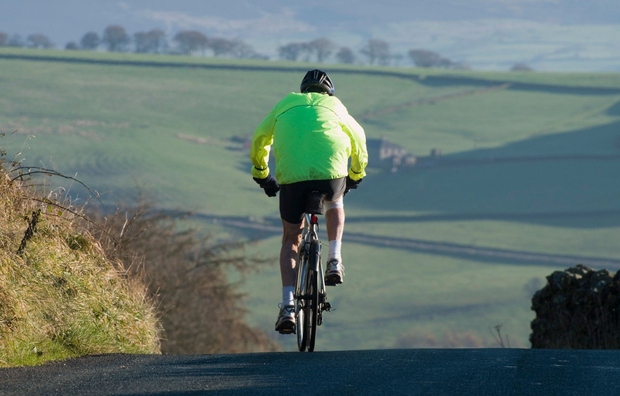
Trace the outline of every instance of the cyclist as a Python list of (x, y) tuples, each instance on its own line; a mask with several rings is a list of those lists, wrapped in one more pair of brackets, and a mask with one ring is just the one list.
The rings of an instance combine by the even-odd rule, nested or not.
[[(343, 197), (350, 189), (355, 189), (365, 175), (368, 157), (364, 130), (353, 118), (339, 99), (334, 96), (334, 85), (326, 72), (319, 70), (307, 71), (301, 83), (300, 93), (290, 93), (277, 103), (255, 131), (250, 148), (252, 166), (251, 175), (269, 197), (275, 197), (280, 190), (279, 208), (283, 227), (283, 236), (280, 254), (280, 266), (282, 285), (282, 300), (275, 330), (283, 334), (295, 333), (294, 290), (296, 275), (295, 269), (302, 232), (306, 198), (313, 190), (326, 193), (325, 215), (329, 246), (325, 279), (326, 285), (334, 286), (343, 282), (344, 270), (341, 255), (341, 243), (345, 217)], [(276, 178), (272, 176), (268, 164), (269, 154), (272, 147), (276, 163)]]

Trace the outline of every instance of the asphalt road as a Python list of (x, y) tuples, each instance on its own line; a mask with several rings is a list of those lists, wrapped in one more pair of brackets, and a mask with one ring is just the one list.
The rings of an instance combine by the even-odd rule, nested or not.
[(519, 395), (620, 395), (620, 351), (501, 349), (405, 349), (401, 350), (342, 351), (303, 353), (291, 352), (224, 355), (106, 355), (81, 358), (34, 367), (0, 369), (0, 395), (198, 395), (202, 394), (247, 395)]

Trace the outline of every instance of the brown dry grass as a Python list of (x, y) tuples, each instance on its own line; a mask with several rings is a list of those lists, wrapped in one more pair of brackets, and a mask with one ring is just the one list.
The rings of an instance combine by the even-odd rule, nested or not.
[(266, 261), (244, 255), (245, 242), (213, 243), (210, 238), (193, 229), (183, 229), (181, 219), (151, 209), (148, 204), (143, 203), (133, 210), (120, 210), (109, 216), (97, 215), (98, 222), (104, 224), (108, 234), (99, 233), (108, 256), (120, 260), (131, 273), (145, 279), (152, 294), (157, 296), (162, 324), (165, 332), (161, 349), (165, 353), (235, 353), (279, 350), (279, 346), (269, 339), (264, 332), (248, 325), (245, 320), (244, 296), (239, 292), (239, 283), (232, 283), (227, 275), (235, 271), (241, 279), (259, 268)]
[(155, 308), (144, 286), (134, 277), (130, 277), (119, 262), (107, 258), (101, 245), (86, 229), (78, 225), (82, 220), (81, 213), (67, 202), (59, 202), (17, 179), (12, 181), (4, 167), (0, 173), (0, 366), (28, 365), (83, 355), (105, 353), (160, 353), (160, 327)]

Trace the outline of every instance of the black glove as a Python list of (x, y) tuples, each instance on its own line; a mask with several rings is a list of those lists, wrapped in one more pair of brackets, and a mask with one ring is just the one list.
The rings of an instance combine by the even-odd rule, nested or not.
[(276, 179), (272, 175), (268, 175), (266, 178), (262, 179), (257, 178), (253, 178), (260, 187), (264, 189), (266, 195), (270, 197), (275, 197), (280, 189), (280, 187)]
[(356, 181), (347, 176), (346, 179), (346, 186), (344, 194), (345, 195), (352, 189), (357, 189), (359, 184), (361, 183), (362, 179), (360, 179)]

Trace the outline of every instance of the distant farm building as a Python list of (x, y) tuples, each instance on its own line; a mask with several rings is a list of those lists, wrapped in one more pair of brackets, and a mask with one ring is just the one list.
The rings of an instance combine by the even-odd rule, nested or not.
[(367, 145), (369, 157), (369, 165), (389, 169), (394, 172), (401, 168), (413, 166), (416, 162), (416, 157), (409, 153), (402, 147), (394, 143), (389, 141), (383, 137), (380, 139), (367, 139)]

